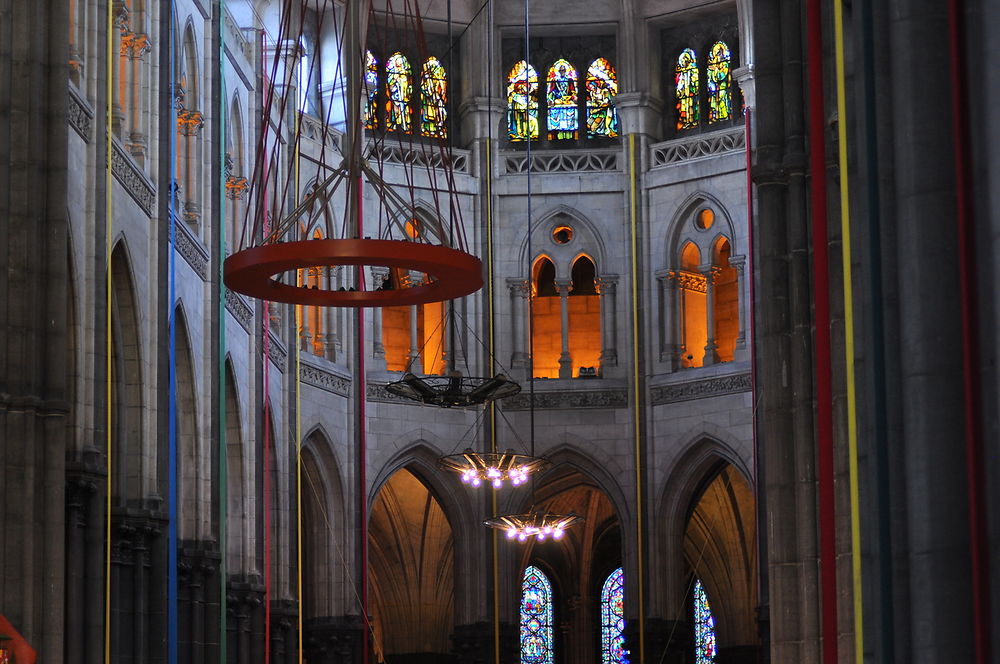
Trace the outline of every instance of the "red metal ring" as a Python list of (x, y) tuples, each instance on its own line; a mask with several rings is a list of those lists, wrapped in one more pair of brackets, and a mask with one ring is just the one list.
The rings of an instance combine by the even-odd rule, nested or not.
[[(482, 265), (479, 259), (467, 253), (449, 247), (396, 240), (350, 239), (319, 239), (313, 240), (275, 243), (242, 250), (228, 257), (224, 264), (224, 282), (230, 289), (258, 299), (294, 304), (345, 307), (375, 307), (412, 305), (449, 300), (473, 293), (483, 286)], [(316, 267), (330, 267), (339, 265), (382, 266), (422, 272), (434, 278), (426, 283), (407, 288), (394, 290), (348, 291), (319, 290), (279, 283), (273, 279), (274, 275), (291, 270)]]

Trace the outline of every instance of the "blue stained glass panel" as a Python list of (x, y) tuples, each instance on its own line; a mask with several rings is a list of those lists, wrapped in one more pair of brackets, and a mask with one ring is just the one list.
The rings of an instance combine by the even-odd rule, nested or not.
[(537, 567), (530, 566), (525, 569), (522, 585), (522, 595), (520, 616), (521, 664), (553, 664), (553, 646), (554, 636), (553, 629), (552, 586), (548, 579)]
[(706, 592), (702, 583), (699, 578), (694, 585), (694, 600), (695, 654), (695, 664), (714, 664), (716, 656), (716, 645), (715, 624)]
[(602, 588), (601, 595), (601, 614), (602, 664), (623, 664), (627, 661), (624, 648), (625, 641), (624, 636), (625, 625), (624, 612), (624, 581), (622, 568), (618, 568), (609, 575)]
[(578, 75), (575, 68), (565, 59), (560, 59), (555, 62), (550, 69), (547, 76), (548, 134), (549, 139), (576, 139), (578, 135)]
[(675, 70), (675, 86), (677, 117), (676, 128), (681, 130), (697, 126), (699, 122), (699, 106), (698, 102), (699, 82), (696, 53), (693, 49), (687, 48), (680, 53)]
[(508, 123), (508, 135), (511, 141), (520, 141), (538, 138), (538, 78), (536, 70), (529, 64), (522, 60), (515, 64), (512, 68), (507, 79)]

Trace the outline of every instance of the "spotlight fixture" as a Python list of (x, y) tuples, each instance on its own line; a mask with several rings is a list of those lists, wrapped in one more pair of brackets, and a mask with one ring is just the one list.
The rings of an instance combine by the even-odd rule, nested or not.
[(431, 405), (448, 408), (479, 405), (489, 401), (505, 398), (520, 393), (521, 386), (500, 373), (490, 378), (463, 376), (460, 372), (456, 371), (447, 376), (418, 376), (408, 372), (400, 380), (386, 385), (387, 391), (398, 396)]
[(488, 527), (504, 531), (508, 539), (524, 542), (530, 537), (534, 537), (539, 542), (551, 537), (554, 541), (562, 538), (566, 529), (583, 521), (583, 517), (573, 514), (556, 514), (545, 512), (532, 512), (527, 514), (505, 515), (486, 520), (482, 523)]
[(476, 487), (486, 484), (498, 489), (508, 482), (515, 487), (527, 482), (529, 475), (549, 465), (547, 459), (516, 453), (512, 450), (502, 453), (478, 453), (469, 448), (461, 453), (439, 458), (438, 463), (440, 468), (458, 473), (463, 483)]

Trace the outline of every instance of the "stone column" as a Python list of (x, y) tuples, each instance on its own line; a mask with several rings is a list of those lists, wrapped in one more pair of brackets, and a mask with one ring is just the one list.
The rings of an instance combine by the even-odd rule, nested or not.
[(569, 348), (569, 331), (568, 298), (569, 293), (572, 289), (572, 281), (567, 279), (557, 279), (553, 282), (560, 297), (561, 345), (561, 352), (559, 360), (559, 378), (571, 378), (573, 373), (573, 360)]
[(602, 374), (605, 366), (617, 366), (617, 287), (618, 279), (617, 275), (607, 275), (596, 280), (596, 285), (600, 296), (601, 312), (601, 329), (602, 349), (600, 359)]
[[(337, 307), (325, 307), (322, 314), (325, 318), (326, 324), (325, 323), (326, 333), (323, 339), (323, 354), (329, 361), (336, 361), (337, 357), (337, 348), (338, 339), (336, 323), (337, 323), (336, 317)], [(328, 267), (323, 269), (324, 279), (324, 287), (328, 290), (335, 290), (335, 271), (339, 268), (335, 267)], [(373, 316), (373, 331), (374, 333), (375, 319)], [(376, 312), (380, 308), (375, 308)], [(372, 338), (377, 340), (377, 336)]]
[(704, 348), (703, 366), (713, 365), (718, 362), (717, 349), (715, 334), (715, 314), (714, 310), (715, 290), (715, 283), (719, 271), (717, 267), (707, 265), (700, 268), (702, 273), (705, 278), (706, 288), (706, 344)]
[(747, 311), (747, 303), (749, 292), (748, 284), (745, 280), (746, 257), (741, 255), (739, 256), (730, 256), (729, 263), (736, 271), (737, 276), (738, 311), (739, 321), (739, 330), (736, 345), (736, 349), (744, 349), (746, 345), (746, 333), (748, 328)]
[(667, 367), (670, 372), (676, 371), (679, 367), (679, 340), (677, 324), (680, 315), (677, 294), (677, 285), (674, 271), (669, 270), (663, 270), (655, 274), (660, 285), (661, 328), (660, 333), (661, 345), (659, 353), (659, 361), (667, 363)]
[[(383, 320), (381, 307), (373, 307), (371, 310), (372, 314), (371, 318), (373, 353), (373, 357), (381, 363), (381, 368), (384, 369), (385, 348), (383, 342), (383, 335), (382, 322)], [(377, 290), (383, 287), (390, 278), (390, 272), (388, 268), (376, 266), (371, 268), (372, 279), (373, 281), (372, 288)]]
[(526, 368), (528, 364), (528, 359), (526, 339), (528, 332), (528, 325), (530, 313), (529, 304), (529, 297), (530, 287), (528, 281), (521, 279), (508, 279), (507, 284), (511, 299), (511, 311), (510, 315), (511, 323), (511, 343), (512, 347), (511, 364), (512, 368), (518, 367)]
[(418, 329), (417, 318), (419, 313), (419, 309), (417, 305), (411, 305), (409, 313), (410, 343), (408, 367), (411, 372), (417, 374), (423, 373), (422, 359), (418, 339)]

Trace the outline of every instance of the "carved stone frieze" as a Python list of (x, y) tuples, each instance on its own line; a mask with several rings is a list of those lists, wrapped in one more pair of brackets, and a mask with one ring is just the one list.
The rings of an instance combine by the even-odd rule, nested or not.
[(671, 165), (676, 163), (719, 155), (737, 151), (742, 151), (745, 147), (745, 137), (743, 128), (738, 128), (730, 130), (675, 140), (653, 145), (650, 149), (650, 163), (652, 168)]
[(707, 277), (703, 274), (681, 270), (677, 271), (671, 271), (668, 276), (675, 281), (678, 287), (682, 289), (702, 293), (707, 293)]
[(225, 291), (225, 302), (226, 308), (247, 332), (250, 332), (253, 314), (251, 307), (244, 301), (242, 297), (235, 292), (227, 288)]
[(148, 216), (152, 216), (156, 201), (156, 191), (153, 184), (118, 143), (114, 141), (112, 155), (112, 171), (116, 178), (140, 207)]
[(651, 400), (653, 405), (667, 404), (708, 397), (740, 393), (750, 391), (751, 387), (750, 373), (742, 373), (725, 376), (715, 377), (675, 384), (654, 387), (650, 389)]
[(268, 347), (268, 354), (270, 361), (281, 371), (284, 373), (287, 359), (287, 350), (277, 339), (273, 334), (269, 334)]
[(386, 384), (370, 382), (366, 386), (366, 397), (368, 401), (376, 402), (405, 404), (409, 405), (418, 406), (424, 404), (390, 393), (386, 388)]
[(412, 165), (419, 167), (441, 169), (450, 167), (455, 174), (470, 174), (470, 160), (466, 151), (453, 150), (451, 156), (446, 152), (435, 149), (429, 149), (421, 145), (377, 143), (368, 147), (367, 156), (382, 162), (408, 166)]
[(178, 252), (192, 268), (203, 280), (207, 279), (208, 271), (209, 254), (206, 248), (196, 239), (191, 234), (183, 225), (179, 224), (175, 226), (176, 247)]
[(303, 362), (300, 365), (300, 379), (304, 383), (344, 397), (349, 396), (351, 382), (348, 378), (340, 376), (334, 373), (314, 365)]
[(68, 119), (70, 124), (73, 128), (85, 141), (89, 143), (94, 112), (90, 105), (80, 94), (73, 85), (69, 85), (68, 110)]
[[(532, 173), (568, 173), (591, 172), (611, 172), (620, 171), (619, 160), (619, 151), (607, 151), (599, 152), (591, 151), (579, 152), (536, 153), (532, 155), (531, 164)], [(517, 153), (505, 157), (503, 162), (507, 173), (518, 174), (527, 173), (528, 161), (526, 154)]]
[[(536, 391), (534, 398), (534, 405), (536, 409), (550, 410), (567, 409), (608, 409), (627, 408), (629, 402), (627, 390), (621, 389), (609, 389), (607, 390), (568, 391)], [(503, 409), (512, 411), (527, 410), (531, 407), (531, 396), (523, 392), (498, 402)]]

